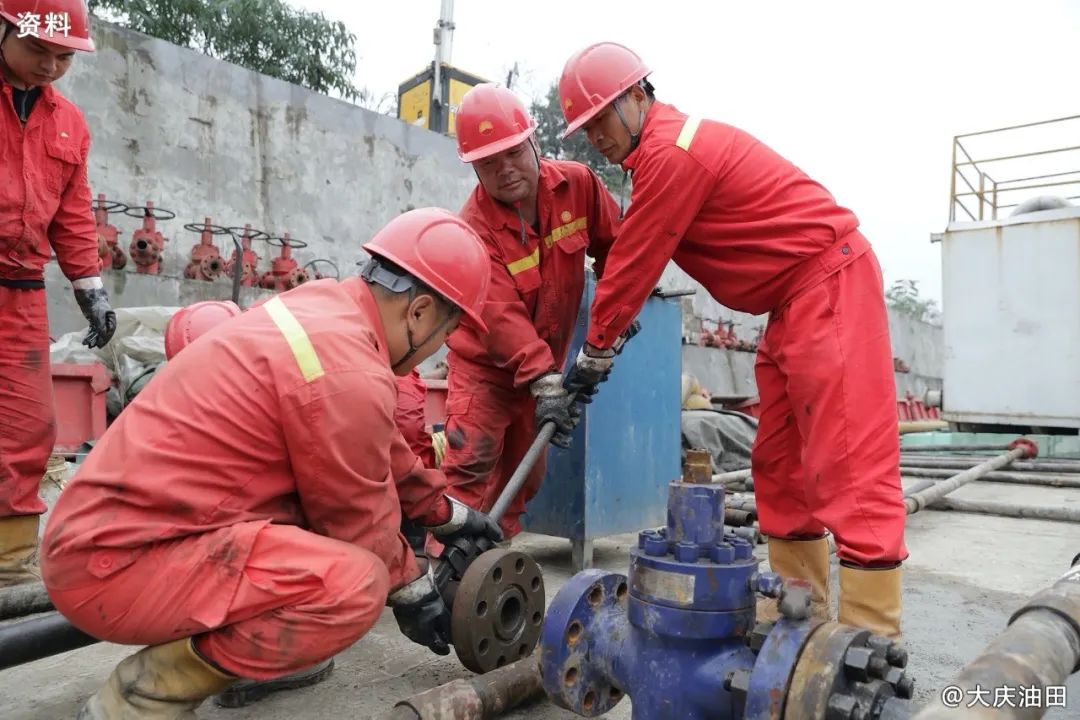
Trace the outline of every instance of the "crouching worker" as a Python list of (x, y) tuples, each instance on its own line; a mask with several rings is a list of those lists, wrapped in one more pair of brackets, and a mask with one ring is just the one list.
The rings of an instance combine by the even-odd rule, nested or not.
[(389, 604), (404, 635), (440, 654), (449, 653), (449, 614), (426, 567), (422, 569), (399, 530), (403, 502), (437, 536), (501, 536), (490, 518), (448, 501), (436, 485), (402, 480), (428, 472), (409, 450), (394, 423), (395, 381), (438, 349), (458, 323), (478, 323), (489, 280), (488, 257), (474, 231), (447, 211), (421, 208), (394, 219), (363, 247), (373, 256), (357, 279), (312, 281), (214, 327), (172, 359), (124, 411), (93, 450), (54, 508), (43, 539), (42, 575), (55, 607), (77, 627), (105, 641), (149, 646), (122, 661), (78, 715), (85, 720), (192, 718), (202, 701), (239, 681), (271, 681), (324, 661), (364, 637)]

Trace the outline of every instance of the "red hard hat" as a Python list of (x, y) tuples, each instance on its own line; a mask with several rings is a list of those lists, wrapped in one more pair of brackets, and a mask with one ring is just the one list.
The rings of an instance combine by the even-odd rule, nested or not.
[(165, 331), (165, 352), (167, 360), (171, 360), (175, 355), (200, 336), (229, 319), (241, 314), (241, 309), (231, 301), (203, 301), (182, 308), (170, 318)]
[(482, 316), (490, 279), (490, 259), (478, 235), (464, 220), (449, 211), (439, 208), (422, 208), (409, 211), (393, 219), (362, 247), (371, 254), (393, 263), (458, 307), (480, 332), (488, 332)]
[(568, 126), (562, 135), (563, 140), (568, 137), (600, 112), (624, 92), (652, 72), (636, 53), (617, 43), (605, 42), (592, 45), (578, 52), (567, 61), (559, 81), (560, 104)]
[[(90, 34), (90, 24), (88, 8), (84, 0), (0, 0), (0, 16), (17, 27), (21, 24), (18, 16), (28, 14), (35, 16), (38, 22), (38, 38), (44, 42), (80, 51), (95, 52), (95, 46)], [(68, 28), (66, 32), (62, 29), (62, 24), (54, 29), (51, 35), (47, 31), (47, 18), (51, 15), (66, 16)]]
[(511, 90), (489, 83), (476, 86), (467, 92), (462, 99), (455, 120), (459, 156), (463, 162), (469, 163), (519, 145), (532, 135), (537, 126), (535, 119), (530, 115), (523, 104)]

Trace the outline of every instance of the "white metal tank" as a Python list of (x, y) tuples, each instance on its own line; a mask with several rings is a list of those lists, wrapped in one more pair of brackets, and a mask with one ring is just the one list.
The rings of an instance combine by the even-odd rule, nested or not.
[(943, 418), (951, 422), (1058, 428), (1080, 428), (1080, 208), (1067, 203), (1039, 203), (1018, 207), (1015, 214), (1002, 220), (952, 222), (940, 237), (942, 244), (945, 360), (944, 367)]

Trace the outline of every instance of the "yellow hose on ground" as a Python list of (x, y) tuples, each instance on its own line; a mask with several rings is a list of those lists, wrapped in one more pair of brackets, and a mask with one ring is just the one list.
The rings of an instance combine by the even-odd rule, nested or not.
[(435, 464), (436, 468), (440, 467), (446, 452), (446, 438), (445, 431), (440, 431), (432, 435), (432, 443), (435, 455)]

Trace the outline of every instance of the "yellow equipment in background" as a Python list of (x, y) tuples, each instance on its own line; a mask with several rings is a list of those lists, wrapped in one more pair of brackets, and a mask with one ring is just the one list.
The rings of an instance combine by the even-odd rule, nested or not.
[(433, 86), (436, 78), (434, 62), (428, 68), (399, 85), (398, 96), (398, 118), (409, 124), (425, 128), (453, 137), (455, 136), (455, 117), (457, 108), (462, 98), (468, 90), (477, 85), (488, 81), (455, 68), (447, 64), (442, 64), (438, 76), (442, 89), (441, 97), (447, 99), (445, 105), (434, 99)]

